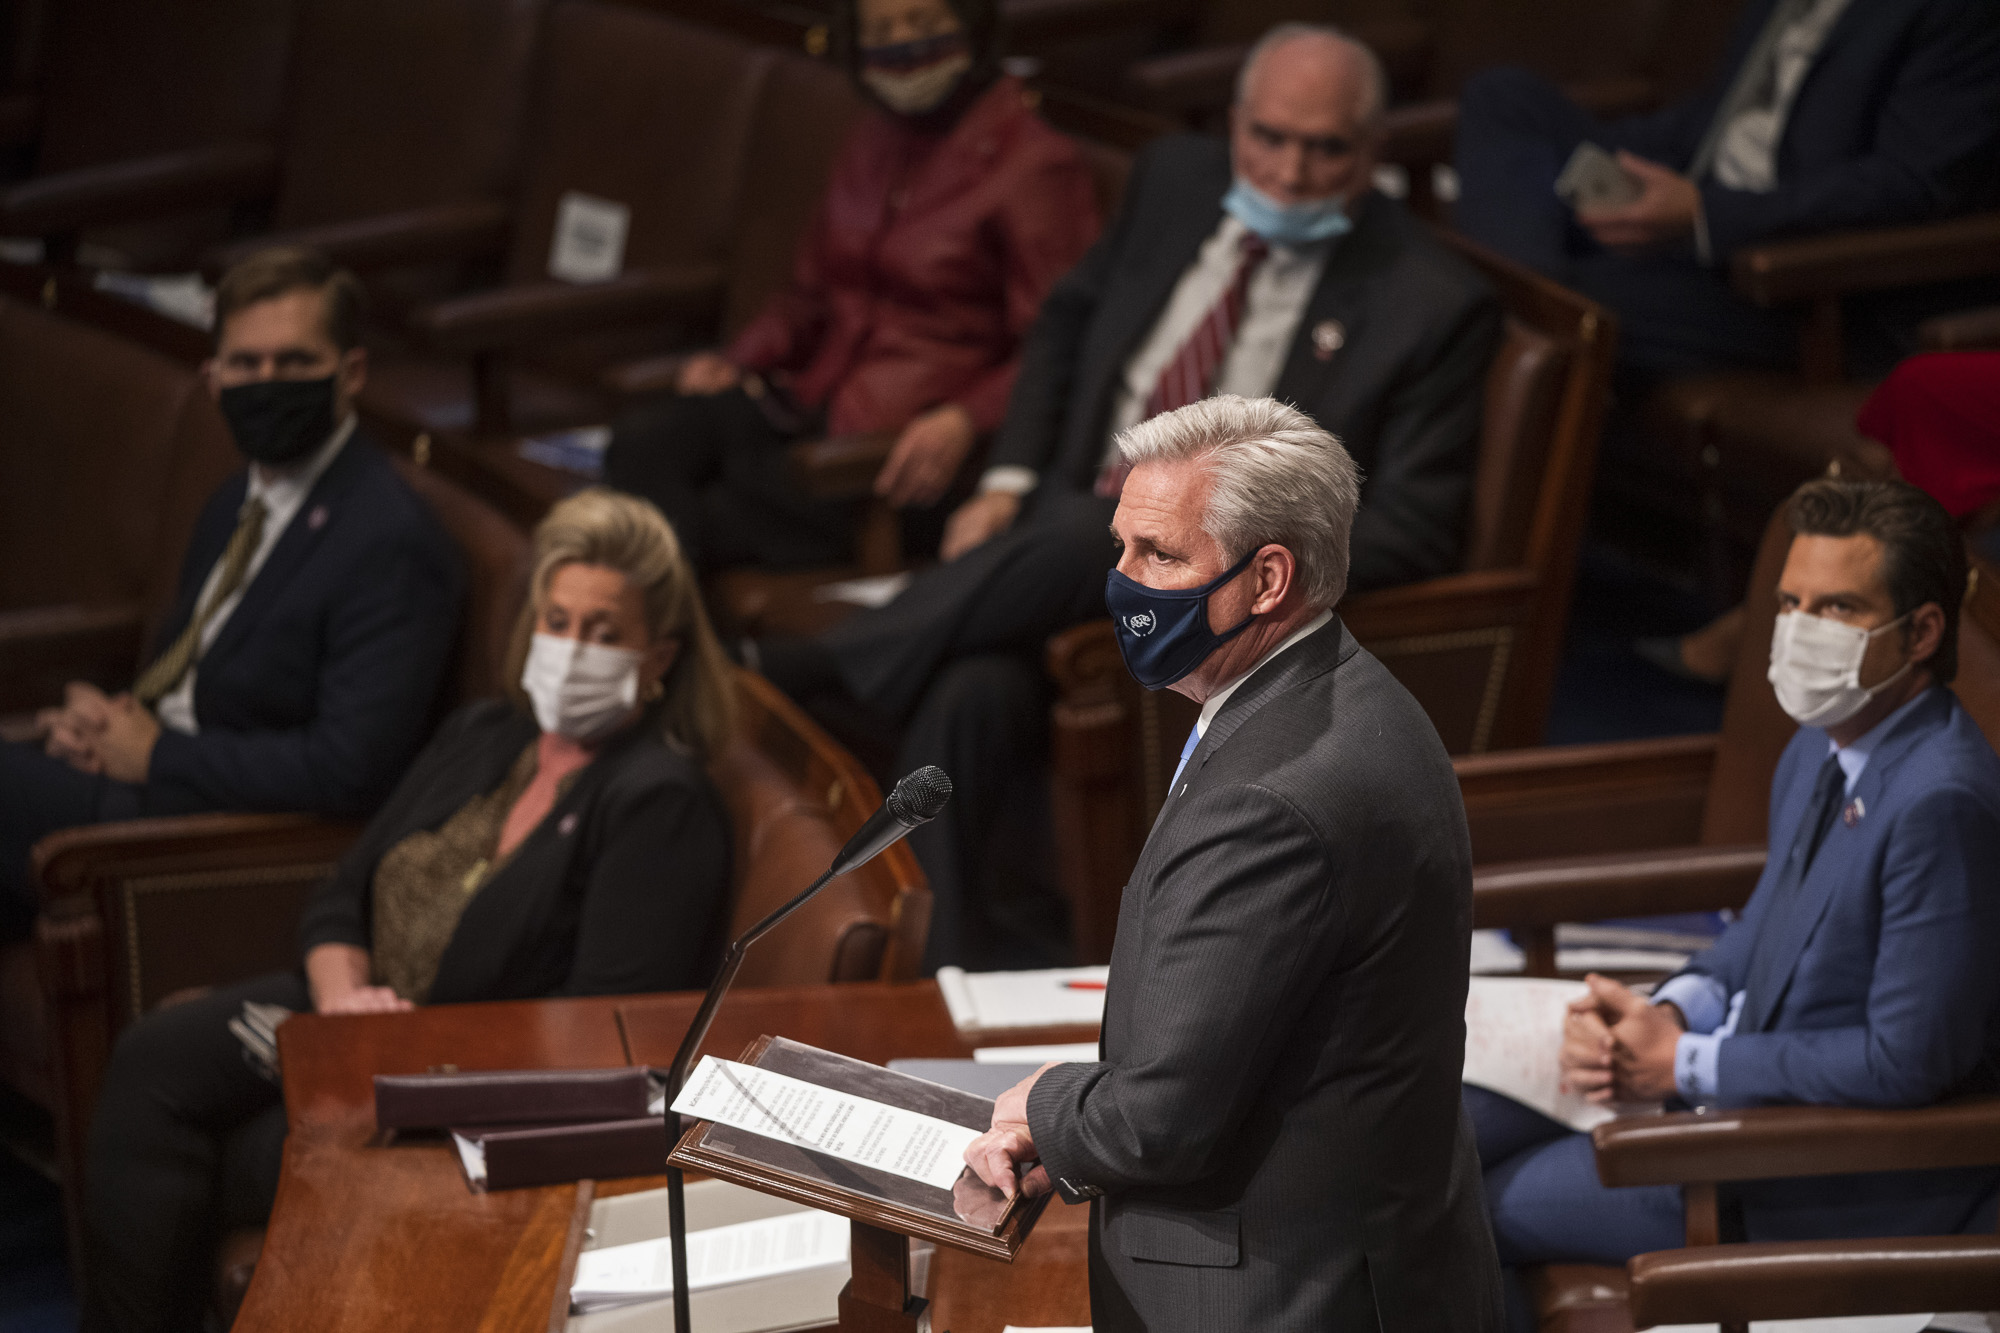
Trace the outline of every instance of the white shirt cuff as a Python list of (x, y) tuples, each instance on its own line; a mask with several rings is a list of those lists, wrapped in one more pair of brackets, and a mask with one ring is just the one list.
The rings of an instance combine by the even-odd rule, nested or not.
[(988, 468), (982, 475), (978, 487), (980, 493), (1000, 493), (1022, 496), (1034, 490), (1039, 485), (1039, 476), (1033, 469), (1020, 466), (1003, 465)]
[(1721, 981), (1699, 972), (1686, 972), (1669, 979), (1658, 987), (1651, 996), (1652, 1004), (1672, 1003), (1680, 1010), (1688, 1031), (1699, 1034), (1712, 1032), (1721, 1025), (1727, 1013), (1729, 1001), (1727, 989)]
[(1717, 1098), (1719, 1047), (1726, 1038), (1720, 1034), (1687, 1032), (1678, 1037), (1675, 1054), (1675, 1085), (1682, 1098), (1692, 1106), (1711, 1105)]

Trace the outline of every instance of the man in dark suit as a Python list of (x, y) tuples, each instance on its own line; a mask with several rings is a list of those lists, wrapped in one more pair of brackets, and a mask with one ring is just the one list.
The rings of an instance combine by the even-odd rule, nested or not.
[(217, 350), (204, 372), (249, 466), (222, 486), (199, 518), (184, 563), (178, 596), (147, 666), (129, 692), (111, 696), (83, 683), (69, 685), (65, 705), (42, 713), (43, 747), (0, 744), (0, 936), (21, 935), (36, 910), (26, 861), (34, 842), (55, 829), (103, 821), (221, 809), (365, 815), (382, 799), (426, 734), (458, 623), (464, 581), (456, 549), (428, 509), (357, 429), (352, 402), (366, 374), (356, 280), (311, 252), (281, 248), (256, 255), (228, 274), (217, 289)]
[(1103, 614), (1101, 584), (1116, 555), (1107, 530), (1122, 478), (1112, 441), (1120, 429), (1216, 391), (1291, 401), (1344, 440), (1366, 478), (1353, 533), (1352, 587), (1364, 589), (1407, 582), (1456, 569), (1470, 494), (1485, 375), (1501, 329), (1497, 301), (1477, 272), (1370, 185), (1384, 83), (1373, 54), (1330, 29), (1287, 24), (1265, 37), (1245, 64), (1229, 141), (1176, 136), (1141, 153), (1116, 223), (1049, 297), (1035, 326), (980, 490), (948, 523), (943, 559), (886, 608), (854, 615), (808, 648), (773, 644), (763, 663), (780, 684), (805, 695), (829, 681), (905, 728), (899, 767), (938, 762), (960, 782), (952, 809), (911, 838), (937, 895), (928, 964), (990, 961), (974, 953), (993, 931), (974, 885), (997, 802), (1037, 769), (1046, 697), (1039, 661), (1048, 635)]
[[(1717, 75), (1703, 91), (1656, 112), (1602, 123), (1538, 77), (1521, 70), (1495, 70), (1472, 79), (1461, 94), (1456, 160), (1461, 189), (1456, 218), (1467, 234), (1603, 302), (1618, 312), (1624, 361), (1642, 372), (1679, 373), (1730, 365), (1781, 367), (1797, 363), (1796, 331), (1789, 314), (1757, 308), (1729, 287), (1730, 256), (1748, 244), (1804, 233), (1923, 222), (1992, 205), (2000, 196), (2000, 9), (1987, 0), (1756, 0), (1747, 7)], [(1629, 203), (1570, 211), (1553, 187), (1572, 150), (1586, 141), (1615, 153), (1639, 189)], [(1895, 358), (1894, 333), (1863, 320), (1858, 347), (1871, 363)], [(1919, 310), (1878, 310), (1876, 324), (1913, 325)]]
[[(2000, 902), (2000, 760), (1950, 690), (1967, 571), (1961, 535), (1940, 504), (1909, 484), (1819, 481), (1804, 486), (1789, 503), (1794, 539), (1781, 578), (1770, 674), (1782, 706), (1802, 724), (1781, 758), (1771, 792), (1769, 861), (1741, 918), (1648, 999), (1600, 976), (1568, 1014), (1562, 1057), (1567, 1082), (1599, 1101), (1660, 1101), (1723, 1107), (1787, 1104), (1908, 1107), (2000, 1087)], [(1596, 1177), (1589, 1139), (1494, 1093), (1467, 1087), (1502, 1259), (1511, 1264), (1576, 1261), (1622, 1264), (1634, 1254), (1684, 1244), (1682, 1197), (1673, 1186), (1606, 1189)], [(1728, 1192), (1752, 1241), (1993, 1231), (2000, 1168), (1752, 1182)]]
[(966, 1159), (988, 1184), (1091, 1200), (1092, 1325), (1100, 1330), (1195, 1328), (1493, 1330), (1500, 1325), (1499, 1283), (1469, 1127), (1457, 1107), (1471, 914), (1470, 845), (1453, 769), (1423, 710), (1332, 614), (1345, 588), (1359, 474), (1337, 441), (1299, 412), (1273, 401), (1217, 396), (1138, 425), (1120, 440), (1130, 471), (1113, 523), (1122, 552), (1106, 589), (1122, 652), (1142, 685), (1172, 688), (1203, 705), (1162, 810), (1122, 898), (1098, 1061), (1047, 1065), (997, 1100), (992, 1129), (967, 1149)]

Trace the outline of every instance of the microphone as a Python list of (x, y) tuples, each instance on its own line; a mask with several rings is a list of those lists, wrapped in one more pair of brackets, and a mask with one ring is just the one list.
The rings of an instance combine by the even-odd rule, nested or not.
[[(834, 877), (856, 870), (942, 811), (953, 790), (951, 779), (937, 766), (925, 766), (898, 780), (886, 801), (845, 844), (826, 871), (806, 889), (756, 923), (728, 946), (720, 967), (677, 1052), (667, 1077), (666, 1096), (670, 1142), (677, 1142), (681, 1131), (679, 1115), (670, 1108), (682, 1089), (695, 1056), (749, 946), (807, 902)], [(681, 1170), (669, 1166), (670, 1244), (674, 1274), (673, 1300), (676, 1333), (690, 1333), (685, 1211)]]
[(829, 878), (847, 873), (865, 864), (914, 829), (935, 817), (947, 802), (953, 790), (950, 778), (937, 766), (926, 766), (907, 775), (898, 782), (885, 802), (863, 825), (840, 851), (828, 873)]

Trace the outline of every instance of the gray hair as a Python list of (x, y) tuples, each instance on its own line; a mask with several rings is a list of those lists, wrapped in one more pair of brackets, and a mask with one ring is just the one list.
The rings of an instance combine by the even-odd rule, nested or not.
[(1245, 101), (1255, 71), (1264, 58), (1277, 49), (1302, 39), (1320, 39), (1329, 40), (1352, 51), (1363, 65), (1365, 84), (1360, 118), (1362, 127), (1371, 130), (1379, 123), (1387, 107), (1388, 78), (1380, 59), (1368, 45), (1335, 25), (1285, 21), (1271, 28), (1252, 46), (1238, 72), (1235, 88), (1235, 100), (1239, 105)]
[(1217, 395), (1152, 418), (1123, 432), (1116, 441), (1125, 464), (1202, 461), (1213, 483), (1202, 525), (1232, 563), (1265, 544), (1281, 545), (1294, 555), (1308, 603), (1321, 608), (1336, 604), (1347, 588), (1350, 530), (1359, 501), (1360, 470), (1338, 439), (1301, 411), (1272, 399)]

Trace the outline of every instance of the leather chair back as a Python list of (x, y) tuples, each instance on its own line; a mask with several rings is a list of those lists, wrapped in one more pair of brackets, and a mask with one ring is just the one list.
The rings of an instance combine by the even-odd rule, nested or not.
[[(762, 676), (739, 670), (736, 675), (740, 730), (736, 743), (710, 767), (729, 807), (734, 828), (737, 880), (731, 927), (733, 938), (808, 886), (827, 868), (835, 854), (880, 804), (880, 792), (865, 770)], [(738, 985), (791, 985), (913, 977), (923, 951), (929, 916), (929, 893), (911, 850), (900, 843), (858, 870), (830, 883), (809, 904), (748, 950)]]
[(445, 710), (476, 699), (495, 697), (504, 691), (503, 667), (514, 629), (526, 597), (532, 557), (532, 544), (523, 531), (491, 506), (441, 476), (397, 454), (390, 457), (399, 474), (428, 505), (458, 547), (467, 565), (468, 591), (443, 702)]
[(128, 341), (27, 304), (0, 297), (0, 422), (4, 422), (5, 447), (0, 449), (0, 612), (66, 604), (139, 604), (152, 624), (165, 614), (177, 584), (181, 558), (203, 503), (241, 462), (224, 423), (194, 372)]
[(204, 144), (237, 140), (268, 140), (276, 130), (295, 0), (64, 0), (50, 5), (43, 66), (43, 114), (37, 170), (48, 173)]
[(1464, 567), (1469, 570), (1500, 569), (1522, 564), (1527, 555), (1537, 503), (1552, 446), (1563, 388), (1573, 359), (1569, 342), (1510, 314), (1506, 320), (1502, 343), (1489, 369), (1484, 388), (1484, 409)]
[(729, 277), (721, 323), (726, 337), (741, 328), (790, 277), (794, 251), (824, 192), (836, 154), (864, 107), (845, 76), (836, 66), (787, 53), (773, 53), (762, 83), (747, 147), (746, 168), (736, 205), (728, 257)]
[(1559, 82), (1648, 74), (1659, 48), (1672, 37), (1678, 16), (1672, 0), (1638, 0), (1610, 6), (1598, 0), (1448, 0), (1433, 26), (1436, 37), (1425, 92), (1430, 97), (1454, 97), (1469, 75), (1495, 65), (1522, 65)]
[(631, 210), (623, 260), (626, 271), (657, 266), (719, 261), (725, 251), (758, 89), (768, 54), (726, 34), (623, 6), (575, 1), (559, 5), (549, 14), (546, 57), (507, 272), (510, 281), (540, 281), (548, 276), (551, 243), (561, 199), (572, 191), (622, 205)]
[(272, 221), (281, 229), (311, 225), (460, 200), (498, 197), (511, 182), (524, 98), (544, 0), (302, 0), (286, 109), (282, 188)]

